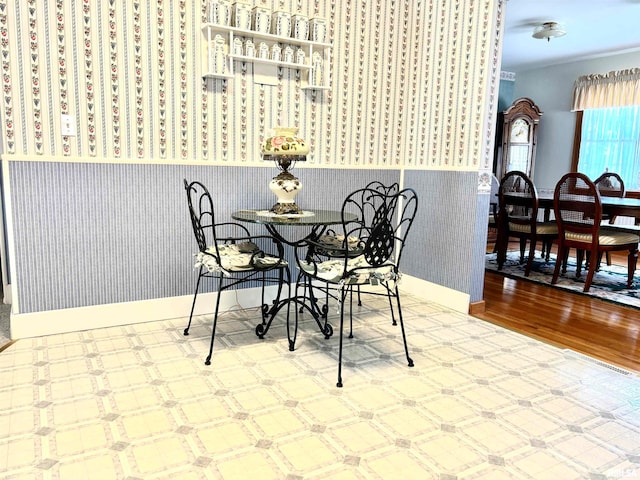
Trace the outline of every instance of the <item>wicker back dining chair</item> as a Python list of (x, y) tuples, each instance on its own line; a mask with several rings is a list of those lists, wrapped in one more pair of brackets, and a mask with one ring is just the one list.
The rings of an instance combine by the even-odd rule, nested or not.
[(625, 194), (625, 185), (623, 180), (620, 175), (614, 172), (605, 172), (597, 178), (594, 182), (601, 196), (614, 197), (622, 198)]
[(271, 284), (278, 286), (273, 305), (277, 303), (282, 293), (283, 286), (286, 285), (290, 294), (290, 271), (284, 256), (284, 248), (281, 242), (269, 235), (251, 235), (246, 226), (233, 222), (217, 222), (211, 195), (202, 182), (194, 181), (190, 183), (184, 180), (190, 217), (198, 249), (195, 266), (199, 270), (188, 324), (183, 333), (188, 336), (202, 278), (212, 278), (217, 280), (217, 295), (213, 318), (210, 347), (205, 363), (210, 366), (213, 349), (222, 291), (250, 282), (261, 284), (262, 322), (256, 328), (256, 333), (261, 339), (269, 328), (273, 317), (267, 322), (270, 306), (266, 303), (265, 286)]
[[(398, 284), (401, 257), (417, 211), (418, 199), (415, 191), (409, 188), (389, 193), (374, 189), (364, 188), (353, 192), (345, 198), (342, 208), (341, 236), (348, 241), (344, 245), (333, 249), (331, 258), (317, 253), (316, 249), (324, 249), (326, 245), (312, 240), (295, 250), (299, 272), (296, 284), (296, 297), (300, 288), (311, 303), (317, 303), (315, 289), (332, 288), (340, 306), (340, 327), (338, 361), (338, 377), (337, 386), (342, 388), (342, 356), (345, 308), (347, 296), (351, 294), (354, 287), (366, 285), (382, 285), (389, 296), (396, 299), (397, 316), (401, 330), (408, 366), (413, 367), (413, 361), (409, 355), (404, 326)], [(353, 337), (353, 311), (351, 301), (349, 305), (350, 337)], [(354, 213), (359, 220), (355, 222), (346, 220)], [(347, 244), (350, 239), (358, 239), (351, 245)]]
[(532, 266), (538, 240), (543, 244), (543, 250), (549, 252), (551, 242), (558, 237), (558, 229), (555, 221), (538, 221), (538, 195), (534, 184), (526, 174), (520, 171), (511, 171), (505, 175), (500, 184), (499, 193), (497, 256), (498, 269), (501, 270), (506, 260), (509, 238), (514, 237), (520, 240), (520, 263), (524, 263), (526, 246), (529, 241), (529, 250), (524, 275), (529, 276)]
[[(594, 182), (585, 175), (577, 172), (571, 172), (564, 175), (556, 185), (554, 195), (554, 211), (559, 231), (558, 254), (551, 284), (557, 283), (561, 269), (561, 263), (565, 264), (562, 270), (566, 274), (566, 259), (571, 248), (575, 248), (577, 262), (576, 277), (580, 278), (583, 258), (585, 251), (593, 259), (598, 259), (603, 252), (628, 250), (628, 271), (627, 288), (631, 288), (637, 261), (639, 236), (628, 232), (609, 230), (601, 227), (602, 215), (602, 208), (600, 194)], [(591, 260), (588, 264), (588, 271), (583, 290), (585, 292), (589, 291), (598, 263)]]
[[(623, 198), (625, 195), (625, 185), (623, 180), (620, 175), (614, 172), (605, 172), (597, 178), (594, 182), (601, 196), (610, 197)], [(616, 220), (616, 216), (614, 214), (613, 216), (603, 213), (602, 220), (603, 225), (610, 224), (614, 224)], [(609, 252), (605, 252), (607, 265), (611, 266), (611, 257)], [(599, 258), (597, 262), (601, 262)], [(598, 266), (595, 268), (599, 268), (599, 264)]]

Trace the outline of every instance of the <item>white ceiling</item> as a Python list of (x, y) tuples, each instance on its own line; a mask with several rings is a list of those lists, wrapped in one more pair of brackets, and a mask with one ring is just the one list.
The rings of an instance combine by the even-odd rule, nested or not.
[[(557, 64), (612, 54), (640, 50), (640, 0), (508, 0), (505, 4), (505, 21), (502, 64), (502, 71), (515, 72)], [(555, 21), (562, 25), (567, 32), (565, 36), (549, 40), (532, 38), (534, 27), (546, 21)]]

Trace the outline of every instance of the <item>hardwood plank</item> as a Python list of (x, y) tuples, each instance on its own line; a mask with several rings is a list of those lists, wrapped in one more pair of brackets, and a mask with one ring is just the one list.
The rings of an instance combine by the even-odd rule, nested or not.
[(484, 298), (486, 310), (473, 316), (562, 348), (570, 349), (630, 371), (640, 372), (640, 311), (603, 301), (592, 297), (566, 292), (556, 288), (523, 280), (514, 280), (492, 272), (485, 272)]

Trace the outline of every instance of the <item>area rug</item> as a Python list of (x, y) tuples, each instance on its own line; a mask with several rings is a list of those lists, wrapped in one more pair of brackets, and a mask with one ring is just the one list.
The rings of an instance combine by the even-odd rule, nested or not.
[(556, 285), (551, 285), (556, 257), (552, 254), (549, 262), (545, 262), (542, 258), (537, 257), (534, 261), (529, 277), (523, 276), (526, 263), (520, 264), (519, 260), (520, 254), (516, 251), (510, 251), (507, 255), (507, 259), (502, 269), (498, 271), (496, 253), (486, 253), (486, 270), (498, 273), (510, 278), (521, 280), (526, 280), (547, 285), (557, 288), (634, 308), (640, 310), (640, 280), (636, 271), (635, 288), (630, 289), (626, 288), (627, 271), (626, 267), (614, 265), (608, 266), (604, 262), (599, 271), (595, 273), (589, 292), (585, 293), (583, 291), (586, 272), (583, 267), (581, 278), (575, 277), (576, 267), (575, 258), (569, 257), (566, 274), (561, 274)]

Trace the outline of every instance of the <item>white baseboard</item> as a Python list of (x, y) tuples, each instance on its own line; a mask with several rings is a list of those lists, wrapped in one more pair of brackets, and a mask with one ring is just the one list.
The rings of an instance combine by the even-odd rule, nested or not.
[(11, 284), (4, 284), (3, 287), (3, 297), (2, 302), (5, 304), (12, 304), (12, 289)]
[(426, 301), (433, 302), (459, 312), (467, 314), (469, 310), (470, 300), (470, 295), (465, 293), (436, 284), (417, 278), (406, 275), (403, 275), (399, 286), (401, 290), (420, 298)]
[[(131, 324), (179, 318), (185, 318), (185, 324), (190, 311), (193, 295), (184, 296), (77, 308), (20, 314), (11, 314), (11, 339), (18, 339)], [(439, 304), (456, 311), (467, 313), (469, 308), (470, 296), (466, 294), (419, 279), (404, 274), (400, 286), (401, 290), (425, 300)], [(220, 311), (224, 312), (240, 305), (244, 308), (258, 307), (261, 303), (261, 292), (259, 287), (226, 291), (222, 293)], [(199, 293), (194, 315), (213, 314), (217, 293)], [(275, 297), (276, 286), (267, 287), (267, 299)]]
[[(11, 314), (10, 322), (12, 339), (35, 337), (54, 334), (162, 320), (181, 318), (185, 318), (185, 326), (190, 312), (193, 295), (182, 296), (142, 301), (99, 305), (95, 306), (21, 314)], [(258, 307), (261, 303), (261, 289), (256, 287), (239, 290), (229, 290), (222, 293), (220, 308), (221, 312), (231, 310), (239, 304), (244, 308)], [(199, 293), (193, 315), (213, 314), (217, 293), (213, 293)], [(267, 299), (275, 298), (276, 286), (271, 286), (266, 289)]]

